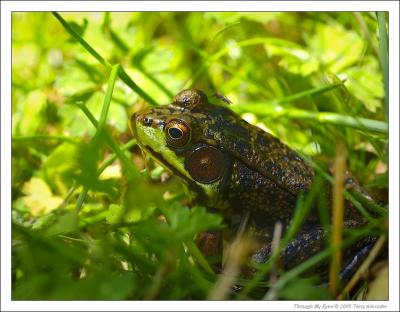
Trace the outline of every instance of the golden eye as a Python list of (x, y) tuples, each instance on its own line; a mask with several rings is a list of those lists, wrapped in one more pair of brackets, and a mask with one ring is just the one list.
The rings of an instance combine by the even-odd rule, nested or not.
[(180, 120), (171, 120), (167, 125), (165, 130), (166, 132), (166, 137), (167, 145), (168, 145), (175, 148), (181, 148), (185, 146), (189, 140), (190, 138), (190, 133), (191, 131), (189, 127), (184, 121)]

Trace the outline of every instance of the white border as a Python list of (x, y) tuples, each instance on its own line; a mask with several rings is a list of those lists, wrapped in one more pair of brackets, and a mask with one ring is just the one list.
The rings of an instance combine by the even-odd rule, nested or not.
[(11, 301), (10, 277), (11, 273), (11, 256), (10, 252), (11, 230), (10, 226), (11, 214), (11, 196), (10, 192), (11, 180), (11, 41), (11, 11), (155, 11), (224, 11), (337, 11), (341, 10), (352, 11), (390, 11), (389, 27), (390, 93), (389, 121), (390, 131), (389, 188), (390, 216), (389, 222), (390, 234), (389, 244), (390, 278), (390, 301), (368, 302), (346, 302), (326, 301), (318, 303), (330, 305), (325, 311), (348, 310), (341, 304), (350, 303), (353, 310), (366, 311), (378, 310), (369, 304), (386, 306), (383, 310), (399, 311), (399, 305), (399, 192), (399, 104), (399, 3), (395, 1), (287, 1), (283, 2), (249, 1), (154, 1), (150, 2), (136, 1), (99, 1), (9, 1), (1, 3), (1, 106), (1, 268), (1, 310), (61, 311), (65, 310), (100, 311), (157, 310), (174, 311), (197, 310), (229, 310), (233, 311), (246, 310), (262, 311), (271, 310), (279, 311), (290, 310), (306, 311), (315, 309), (301, 308), (295, 304), (314, 306), (316, 302), (306, 301), (299, 302), (277, 301), (272, 302), (258, 301), (114, 301)]

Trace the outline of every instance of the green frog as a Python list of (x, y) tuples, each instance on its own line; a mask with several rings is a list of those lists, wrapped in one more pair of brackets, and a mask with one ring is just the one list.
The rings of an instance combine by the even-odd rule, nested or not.
[[(176, 95), (172, 104), (143, 110), (136, 113), (131, 117), (131, 129), (141, 148), (163, 166), (181, 179), (195, 195), (197, 202), (220, 212), (233, 232), (237, 232), (247, 214), (247, 227), (252, 229), (254, 238), (259, 242), (258, 249), (252, 254), (252, 260), (257, 263), (265, 262), (271, 254), (271, 244), (274, 226), (279, 220), (285, 230), (292, 219), (298, 197), (310, 190), (316, 175), (314, 169), (296, 152), (272, 135), (240, 118), (226, 105), (217, 105), (210, 103), (206, 95), (200, 90), (188, 89)], [(314, 209), (297, 235), (283, 251), (281, 264), (284, 269), (290, 269), (324, 248), (326, 232), (319, 222), (318, 210)], [(366, 223), (351, 203), (346, 202), (344, 227), (354, 228)], [(213, 254), (218, 245), (217, 234), (209, 232), (198, 241), (199, 245), (206, 254)], [(345, 267), (341, 274), (349, 274), (355, 267), (354, 258), (349, 257), (350, 267)], [(347, 186), (362, 189), (349, 174), (346, 179)], [(364, 247), (372, 244), (372, 240), (360, 242), (356, 249), (367, 251)]]

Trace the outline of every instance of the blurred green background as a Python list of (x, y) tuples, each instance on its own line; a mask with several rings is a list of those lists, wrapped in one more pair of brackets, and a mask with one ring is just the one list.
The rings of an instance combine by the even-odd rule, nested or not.
[[(147, 166), (129, 131), (128, 122), (130, 114), (148, 105), (167, 104), (182, 89), (193, 87), (204, 90), (211, 99), (216, 91), (233, 101), (231, 107), (248, 121), (272, 133), (293, 148), (309, 156), (332, 159), (338, 139), (345, 142), (349, 152), (348, 166), (382, 203), (387, 203), (387, 129), (385, 113), (388, 99), (385, 95), (387, 65), (383, 56), (387, 52), (379, 39), (379, 24), (375, 12), (352, 13), (240, 12), (171, 12), (159, 13), (109, 12), (59, 13), (69, 26), (69, 32), (51, 12), (17, 13), (12, 14), (12, 99), (13, 299), (206, 299), (218, 276), (208, 270), (203, 258), (192, 244), (194, 236), (201, 230), (222, 228), (220, 216), (207, 213), (203, 206), (188, 210), (189, 199), (180, 190), (180, 183), (150, 161)], [(99, 134), (88, 116), (100, 119), (109, 81), (111, 64), (120, 64), (131, 80), (117, 78), (106, 122), (107, 130)], [(316, 299), (309, 280), (299, 293), (282, 289), (277, 299)], [(99, 55), (105, 60), (102, 65), (95, 57)]]

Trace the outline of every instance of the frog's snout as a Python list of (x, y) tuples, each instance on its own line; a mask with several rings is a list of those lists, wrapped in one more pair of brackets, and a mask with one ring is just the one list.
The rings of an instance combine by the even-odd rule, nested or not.
[(137, 128), (140, 127), (153, 127), (156, 125), (154, 116), (152, 116), (151, 112), (147, 111), (140, 111), (135, 113), (131, 116), (130, 123), (130, 127), (133, 135), (137, 137)]

